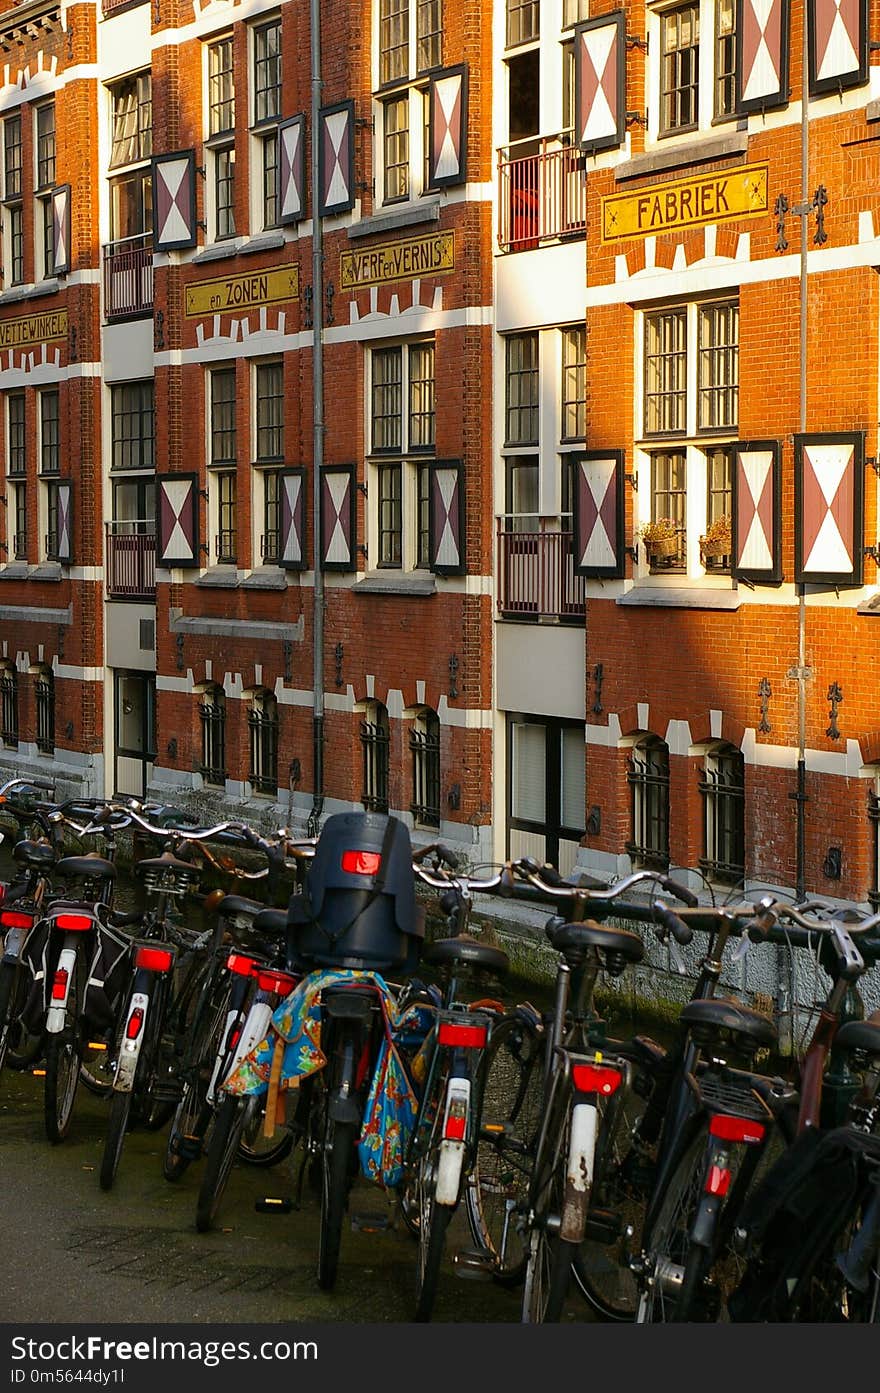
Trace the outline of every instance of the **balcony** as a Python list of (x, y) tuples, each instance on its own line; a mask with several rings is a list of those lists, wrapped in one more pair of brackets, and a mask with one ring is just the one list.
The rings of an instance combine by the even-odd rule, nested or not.
[(104, 246), (104, 275), (105, 313), (108, 321), (150, 315), (153, 307), (153, 270), (152, 233), (148, 232), (114, 242)]
[(112, 520), (106, 523), (106, 585), (108, 597), (116, 599), (154, 600), (155, 595), (155, 569), (156, 541), (154, 520)]
[(509, 518), (498, 519), (498, 591), (497, 606), (500, 615), (505, 618), (541, 620), (548, 619), (577, 624), (585, 623), (585, 579), (575, 574), (571, 532), (541, 532), (512, 530)]
[(572, 131), (554, 136), (521, 141), (498, 151), (499, 185), (499, 212), (498, 243), (503, 252), (513, 252), (531, 249), (548, 242), (574, 236), (584, 236), (586, 232), (586, 196), (585, 157), (572, 143)]

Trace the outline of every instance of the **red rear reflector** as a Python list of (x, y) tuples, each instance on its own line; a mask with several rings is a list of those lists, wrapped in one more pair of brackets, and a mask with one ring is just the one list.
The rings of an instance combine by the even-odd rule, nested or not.
[(89, 930), (95, 927), (95, 921), (89, 916), (63, 913), (54, 917), (53, 923), (57, 928), (70, 931), (82, 931)]
[(242, 1031), (242, 1027), (238, 1024), (234, 1024), (230, 1029), (228, 1037), (225, 1046), (225, 1050), (229, 1052), (233, 1051), (236, 1047), (241, 1037)]
[(752, 1144), (760, 1143), (764, 1137), (766, 1128), (761, 1123), (728, 1115), (719, 1114), (712, 1117), (709, 1127), (710, 1134), (722, 1140)]
[(705, 1193), (715, 1196), (722, 1197), (727, 1194), (731, 1179), (731, 1171), (727, 1168), (712, 1164), (706, 1180)]
[(614, 1093), (621, 1083), (621, 1074), (616, 1070), (606, 1066), (587, 1064), (572, 1064), (572, 1076), (575, 1088), (580, 1092), (601, 1094), (606, 1096)]
[(258, 964), (256, 960), (243, 954), (233, 952), (228, 955), (226, 965), (228, 970), (235, 974), (245, 976), (250, 976)]
[(132, 1010), (126, 1026), (126, 1038), (130, 1040), (136, 1039), (142, 1027), (144, 1018), (144, 1011), (142, 1007), (137, 1007)]
[(448, 1022), (441, 1022), (438, 1029), (438, 1040), (440, 1045), (454, 1046), (468, 1048), (485, 1048), (487, 1037), (487, 1026), (466, 1025)]
[(11, 929), (22, 929), (31, 928), (34, 921), (32, 915), (10, 909), (0, 912), (0, 927)]
[(264, 969), (256, 969), (255, 974), (259, 989), (266, 991), (288, 994), (296, 986), (297, 978), (283, 972)]
[(51, 994), (52, 1000), (57, 1001), (63, 1001), (67, 993), (68, 973), (66, 969), (59, 969), (54, 972)]
[(348, 850), (343, 852), (341, 864), (343, 871), (350, 874), (365, 875), (374, 875), (378, 872), (381, 862), (381, 857), (380, 853), (361, 850)]
[(444, 1138), (448, 1140), (459, 1141), (463, 1140), (465, 1135), (466, 1121), (466, 1115), (456, 1116), (451, 1113), (447, 1119), (444, 1132)]
[(153, 947), (138, 947), (135, 951), (135, 966), (155, 971), (166, 972), (172, 968), (174, 960), (174, 952), (168, 949)]

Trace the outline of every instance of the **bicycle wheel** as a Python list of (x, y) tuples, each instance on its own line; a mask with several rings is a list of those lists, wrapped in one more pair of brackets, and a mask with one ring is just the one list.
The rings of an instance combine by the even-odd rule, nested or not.
[(206, 1163), (197, 1201), (196, 1226), (199, 1232), (207, 1232), (212, 1228), (235, 1160), (243, 1130), (254, 1114), (262, 1118), (262, 1108), (257, 1098), (226, 1095), (216, 1114), (206, 1155)]
[(93, 1036), (83, 1044), (83, 1056), (80, 1063), (81, 1081), (88, 1091), (99, 1097), (108, 1097), (112, 1091), (115, 1066), (114, 1052), (112, 1047), (114, 1032), (111, 1031), (104, 1035)]
[(17, 1071), (28, 1069), (37, 1061), (43, 1046), (43, 1038), (40, 1029), (32, 1034), (21, 1019), (32, 984), (31, 976), (23, 965), (3, 962), (0, 966), (0, 1070), (4, 1067)]
[(638, 1285), (624, 1254), (626, 1229), (638, 1238), (642, 1231), (652, 1172), (647, 1158), (636, 1149), (633, 1134), (645, 1107), (645, 1100), (635, 1083), (629, 1088), (620, 1090), (605, 1108), (603, 1124), (597, 1140), (594, 1187), (591, 1202), (594, 1231), (605, 1215), (610, 1222), (611, 1237), (590, 1236), (590, 1222), (587, 1236), (575, 1255), (571, 1271), (575, 1285), (589, 1305), (603, 1318), (611, 1321), (632, 1322), (638, 1308)]
[(359, 1129), (359, 1124), (334, 1120), (328, 1112), (326, 1116), (321, 1161), (321, 1204), (318, 1263), (318, 1284), (324, 1290), (330, 1290), (335, 1285), (343, 1224), (348, 1202), (348, 1194), (352, 1173), (352, 1166)]
[(444, 1255), (446, 1233), (454, 1211), (453, 1206), (437, 1205), (435, 1201), (435, 1184), (439, 1145), (433, 1145), (420, 1164), (418, 1181), (419, 1205), (419, 1218), (416, 1322), (430, 1321), (436, 1297)]
[(559, 1115), (562, 1099), (558, 1078), (556, 1096), (550, 1099), (551, 1120), (545, 1131), (546, 1143), (536, 1161), (535, 1179), (530, 1191), (530, 1214), (532, 1219), (528, 1239), (528, 1250), (521, 1318), (524, 1323), (554, 1323), (559, 1321), (567, 1293), (576, 1245), (562, 1240), (554, 1230), (556, 1221), (562, 1213), (569, 1150), (571, 1114), (567, 1096), (564, 1123)]
[(532, 1018), (513, 1015), (504, 1018), (494, 1026), (481, 1066), (482, 1103), (479, 1136), (474, 1167), (468, 1179), (465, 1198), (468, 1220), (475, 1245), (491, 1254), (494, 1263), (493, 1274), (501, 1283), (516, 1284), (524, 1275), (527, 1253), (521, 1228), (542, 1109), (543, 1081), (542, 1034)]
[(259, 1167), (268, 1167), (278, 1164), (289, 1156), (295, 1144), (294, 1133), (286, 1126), (276, 1127), (276, 1131), (271, 1138), (264, 1135), (264, 1110), (260, 1106), (250, 1110), (245, 1118), (238, 1140), (237, 1159), (250, 1166)]
[(80, 1046), (75, 1027), (68, 1027), (60, 1034), (49, 1035), (47, 1043), (44, 1100), (44, 1115), (47, 1138), (54, 1144), (60, 1143), (68, 1133), (80, 1076)]
[(132, 1104), (132, 1091), (115, 1091), (112, 1096), (99, 1177), (100, 1188), (105, 1191), (111, 1189), (116, 1176), (128, 1127)]
[(18, 989), (19, 970), (11, 963), (1, 963), (0, 968), (0, 1072), (5, 1063), (16, 1016), (16, 1001), (19, 994)]
[(815, 1255), (798, 1282), (791, 1307), (784, 1319), (798, 1322), (880, 1324), (880, 1253), (875, 1251), (864, 1290), (859, 1290), (845, 1280), (840, 1264), (857, 1234), (862, 1216), (854, 1212), (819, 1254)]
[[(683, 1150), (678, 1164), (671, 1175), (648, 1241), (651, 1259), (651, 1273), (641, 1295), (637, 1316), (639, 1323), (685, 1322), (690, 1317), (688, 1306), (682, 1298), (687, 1284), (689, 1298), (693, 1297), (695, 1260), (691, 1255), (691, 1232), (704, 1185), (708, 1129), (704, 1121)], [(691, 1280), (687, 1282), (687, 1265), (691, 1258)]]
[(230, 983), (225, 979), (216, 982), (210, 996), (206, 999), (192, 1024), (179, 1075), (182, 1080), (182, 1092), (173, 1117), (163, 1167), (163, 1174), (170, 1182), (180, 1179), (192, 1161), (200, 1157), (204, 1140), (215, 1106), (208, 1103), (206, 1095), (218, 1042), (225, 1024)]

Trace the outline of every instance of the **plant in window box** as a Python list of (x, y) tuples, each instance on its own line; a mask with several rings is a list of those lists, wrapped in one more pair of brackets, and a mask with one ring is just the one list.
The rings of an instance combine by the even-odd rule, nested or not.
[(730, 555), (732, 550), (731, 519), (729, 515), (722, 515), (714, 520), (708, 528), (706, 534), (700, 537), (700, 549), (704, 558), (713, 559)]
[(663, 517), (644, 524), (639, 528), (638, 535), (644, 544), (646, 552), (651, 562), (672, 558), (679, 553), (680, 543), (679, 530), (674, 518)]

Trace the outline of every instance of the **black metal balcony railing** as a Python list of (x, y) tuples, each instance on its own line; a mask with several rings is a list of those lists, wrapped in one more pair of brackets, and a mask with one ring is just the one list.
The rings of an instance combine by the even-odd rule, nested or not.
[(155, 578), (156, 537), (152, 520), (109, 521), (106, 525), (106, 583), (108, 596), (116, 598), (152, 600), (156, 592)]
[(498, 241), (502, 251), (509, 252), (531, 249), (544, 242), (569, 236), (584, 236), (586, 229), (586, 203), (585, 156), (571, 144), (572, 132), (564, 132), (557, 136), (528, 139), (498, 151), (499, 183), (499, 216)]
[(105, 312), (108, 320), (150, 314), (153, 306), (153, 266), (152, 233), (142, 233), (104, 246), (104, 272)]
[(217, 564), (236, 565), (236, 534), (234, 529), (222, 529), (215, 535), (215, 553)]
[(281, 535), (279, 529), (273, 529), (261, 534), (261, 559), (266, 564), (277, 564), (280, 557), (280, 545)]
[(504, 523), (510, 520), (498, 519), (498, 611), (506, 617), (553, 618), (574, 623), (585, 623), (585, 579), (574, 572), (573, 541), (571, 532), (529, 532), (512, 530)]

